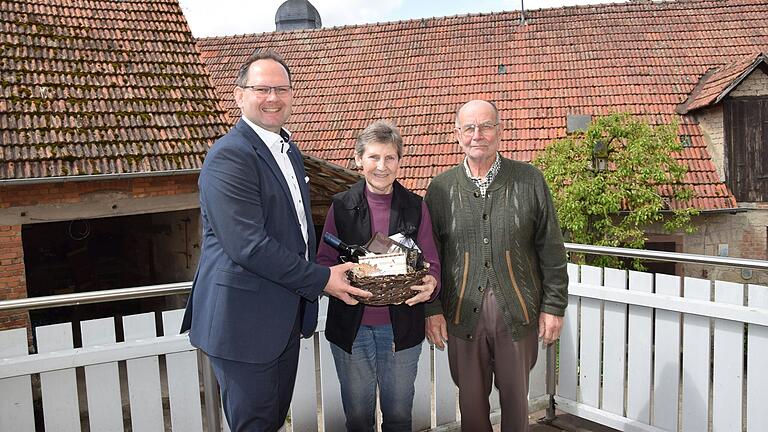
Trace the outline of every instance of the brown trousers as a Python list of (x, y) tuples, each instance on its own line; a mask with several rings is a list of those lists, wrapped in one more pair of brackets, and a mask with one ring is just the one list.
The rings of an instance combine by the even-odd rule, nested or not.
[(530, 371), (537, 361), (537, 331), (533, 331), (521, 340), (512, 340), (498, 308), (495, 296), (492, 290), (487, 290), (480, 318), (473, 339), (469, 341), (449, 335), (448, 342), (449, 365), (453, 380), (459, 389), (459, 403), (461, 415), (461, 427), (463, 432), (474, 432), (491, 431), (489, 398), (494, 377), (496, 387), (499, 391), (501, 410), (501, 432), (528, 432), (528, 403), (527, 399)]

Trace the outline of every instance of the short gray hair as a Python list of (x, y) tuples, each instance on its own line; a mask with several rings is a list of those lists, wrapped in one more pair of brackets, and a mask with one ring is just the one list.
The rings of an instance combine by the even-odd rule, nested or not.
[[(498, 108), (494, 102), (486, 100), (482, 100), (480, 101), (485, 102), (492, 106), (496, 119), (497, 124), (501, 122), (500, 116)], [(456, 127), (460, 127), (459, 120), (459, 116), (462, 109), (468, 104), (475, 101), (468, 101), (460, 106), (455, 113), (455, 123)]]
[(393, 122), (386, 120), (377, 120), (364, 129), (359, 135), (355, 145), (355, 154), (361, 157), (365, 151), (366, 144), (373, 142), (387, 144), (394, 144), (399, 158), (403, 156), (403, 142), (401, 134), (397, 127)]

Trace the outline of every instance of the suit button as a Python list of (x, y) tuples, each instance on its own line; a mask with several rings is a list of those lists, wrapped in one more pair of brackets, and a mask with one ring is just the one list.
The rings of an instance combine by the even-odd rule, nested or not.
[(473, 310), (473, 312), (477, 313), (479, 312), (479, 308), (475, 307)]
[(485, 261), (484, 266), (486, 268), (490, 268), (490, 263), (489, 261)]
[(483, 214), (482, 217), (483, 220), (488, 220), (488, 214)]
[(483, 291), (484, 293), (484, 287), (480, 286), (479, 288), (478, 286), (478, 291), (482, 293)]
[(473, 339), (473, 336), (470, 334), (468, 334), (467, 337), (470, 341), (471, 340)]
[(479, 191), (475, 191), (474, 194), (475, 197), (478, 198), (482, 195), (480, 193)]
[(483, 243), (485, 244), (489, 244), (489, 239), (487, 238), (483, 238)]

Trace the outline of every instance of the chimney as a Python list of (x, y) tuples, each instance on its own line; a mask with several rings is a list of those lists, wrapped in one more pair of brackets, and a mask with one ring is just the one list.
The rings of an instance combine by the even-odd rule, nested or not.
[(321, 18), (316, 8), (307, 0), (286, 0), (278, 9), (275, 16), (276, 31), (286, 31), (306, 29), (316, 29), (322, 27)]

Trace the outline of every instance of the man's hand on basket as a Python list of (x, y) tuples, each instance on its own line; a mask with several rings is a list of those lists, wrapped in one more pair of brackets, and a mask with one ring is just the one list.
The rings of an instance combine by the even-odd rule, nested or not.
[(407, 305), (412, 306), (416, 304), (430, 300), (432, 294), (437, 285), (436, 279), (431, 275), (426, 275), (422, 280), (423, 284), (411, 286), (411, 290), (419, 291), (419, 293), (405, 302)]
[(338, 298), (348, 305), (354, 305), (358, 303), (358, 301), (350, 295), (366, 298), (372, 295), (370, 292), (356, 288), (350, 285), (345, 273), (348, 270), (356, 264), (354, 263), (346, 263), (330, 267), (330, 276), (324, 290), (327, 294)]

